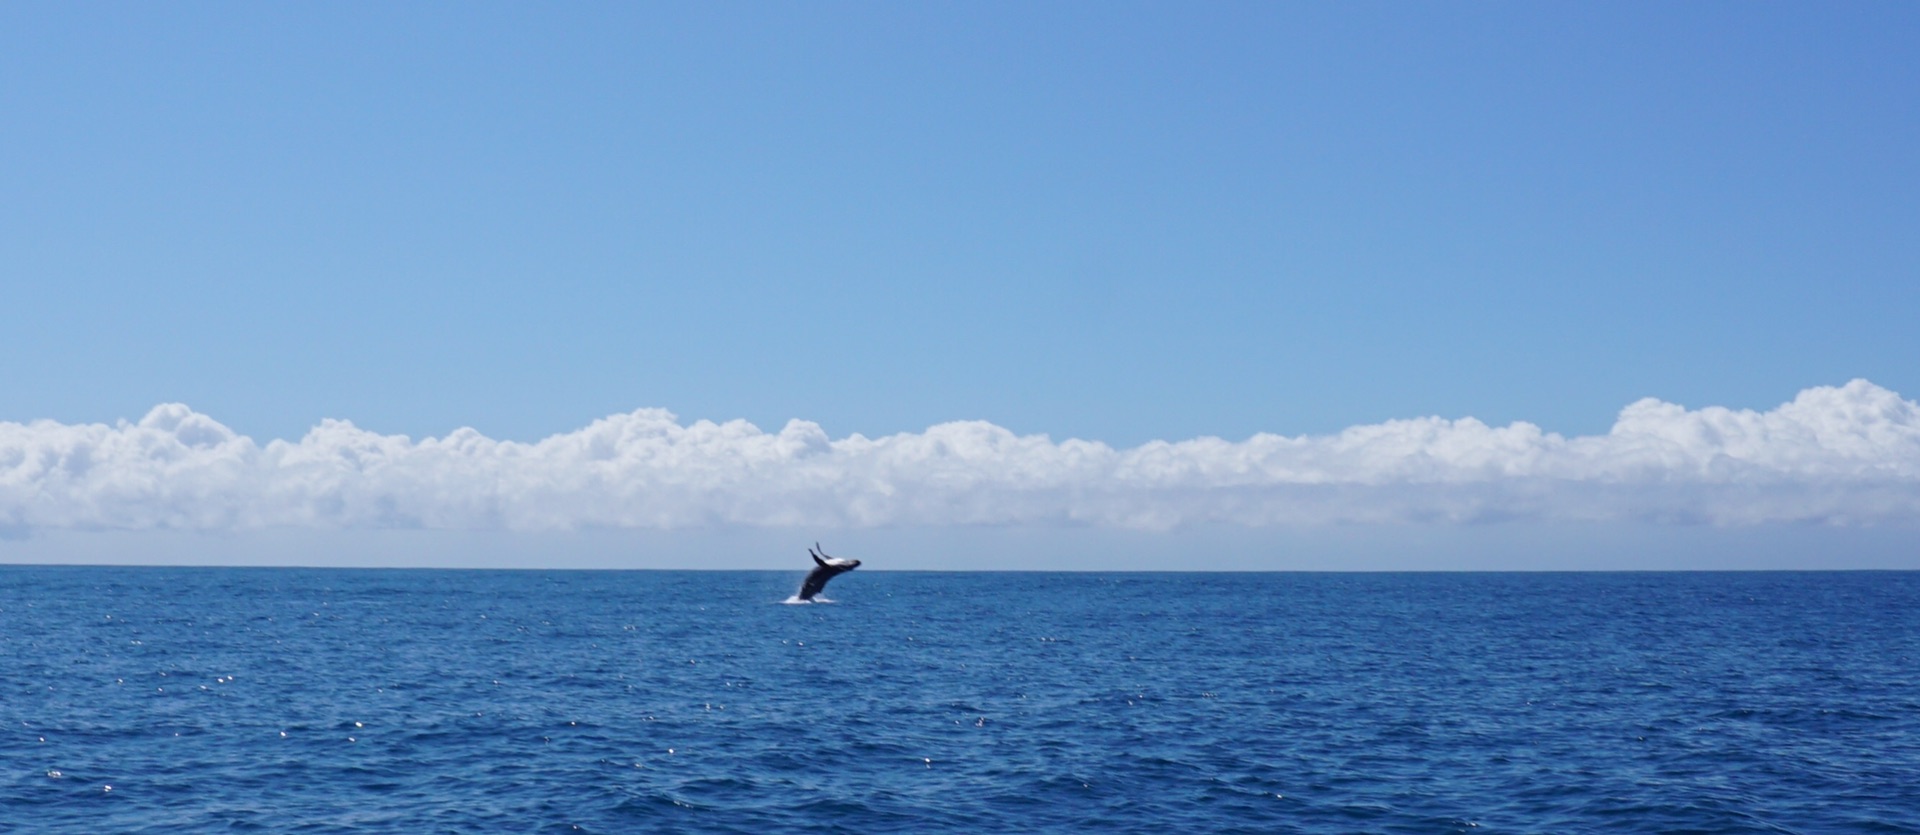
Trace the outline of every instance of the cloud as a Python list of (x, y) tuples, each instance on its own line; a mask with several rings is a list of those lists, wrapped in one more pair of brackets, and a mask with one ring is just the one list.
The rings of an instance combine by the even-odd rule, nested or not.
[(1495, 428), (1474, 419), (1421, 418), (1358, 426), (1327, 436), (1257, 435), (1241, 442), (1204, 438), (1115, 449), (1099, 442), (1020, 435), (986, 422), (956, 422), (887, 437), (830, 439), (817, 424), (796, 420), (771, 434), (743, 421), (683, 425), (665, 410), (643, 409), (532, 443), (493, 440), (467, 428), (424, 441), (370, 432), (340, 420), (325, 420), (299, 440), (258, 443), (181, 404), (161, 404), (136, 423), (68, 425), (49, 421), (0, 424), (0, 530), (80, 529), (220, 531), (267, 528), (515, 530), (1068, 525), (1147, 530), (1216, 523), (1257, 527), (1365, 523), (1488, 523), (1506, 521), (1627, 521), (1740, 526), (1787, 522), (1859, 525), (1920, 520), (1920, 406), (1862, 379), (1841, 386), (1810, 388), (1772, 411), (1697, 409), (1646, 399), (1627, 406), (1606, 435), (1567, 438), (1523, 422)]

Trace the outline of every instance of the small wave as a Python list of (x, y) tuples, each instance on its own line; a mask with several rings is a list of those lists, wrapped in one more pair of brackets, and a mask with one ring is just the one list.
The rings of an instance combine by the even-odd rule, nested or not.
[[(605, 572), (561, 575), (576, 591), (556, 596), (539, 573), (5, 567), (0, 572), (0, 633), (45, 636), (0, 643), (0, 669), (19, 671), (0, 717), (0, 831), (155, 831), (155, 791), (191, 784), (196, 803), (165, 808), (168, 831), (347, 829), (411, 831), (1161, 831), (1781, 831), (1780, 821), (1834, 819), (1829, 829), (1900, 832), (1920, 805), (1920, 708), (1909, 651), (1920, 622), (1920, 573), (1184, 575), (1175, 583), (1078, 575), (882, 573), (859, 581), (873, 599), (845, 611), (781, 616), (752, 602), (797, 578), (783, 573)], [(89, 630), (105, 611), (143, 611), (139, 648)], [(325, 586), (343, 619), (323, 630), (303, 626)], [(1832, 634), (1839, 645), (1780, 650), (1780, 634)], [(1789, 602), (1753, 613), (1731, 595), (1749, 588)], [(356, 590), (399, 583), (415, 594), (366, 602)]]

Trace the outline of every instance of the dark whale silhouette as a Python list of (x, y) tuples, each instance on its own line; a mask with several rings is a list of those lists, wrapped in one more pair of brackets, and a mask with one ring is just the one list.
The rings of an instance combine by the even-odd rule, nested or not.
[(841, 574), (852, 570), (862, 565), (859, 560), (834, 558), (827, 556), (817, 543), (809, 552), (817, 566), (805, 577), (796, 598), (802, 601), (810, 601), (823, 590), (828, 581)]

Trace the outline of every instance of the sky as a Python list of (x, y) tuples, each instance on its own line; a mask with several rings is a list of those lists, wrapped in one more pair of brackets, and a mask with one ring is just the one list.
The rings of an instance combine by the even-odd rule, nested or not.
[(1000, 567), (1920, 567), (1920, 234), (1920, 8), (1909, 4), (999, 4), (13, 3), (0, 13), (0, 561), (285, 561), (450, 564), (756, 566), (834, 535), (902, 567), (969, 567), (990, 551)]

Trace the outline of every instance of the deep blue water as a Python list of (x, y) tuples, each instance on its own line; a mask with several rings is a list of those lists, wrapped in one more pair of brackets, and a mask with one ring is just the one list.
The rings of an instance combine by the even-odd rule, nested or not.
[(1390, 574), (1074, 574), (853, 572), (830, 586), (835, 605), (781, 606), (802, 572), (563, 572), (2, 567), (0, 584), (0, 832), (127, 832), (1178, 831), (1317, 832), (1920, 832), (1920, 573)]

